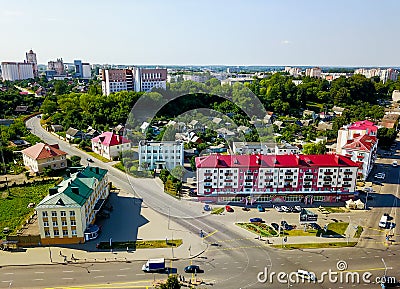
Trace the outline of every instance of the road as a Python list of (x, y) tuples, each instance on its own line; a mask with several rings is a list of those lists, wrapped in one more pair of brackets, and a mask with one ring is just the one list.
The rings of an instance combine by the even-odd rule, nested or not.
[[(205, 272), (198, 277), (213, 285), (204, 285), (200, 287), (229, 288), (301, 288), (311, 286), (297, 283), (279, 283), (275, 278), (273, 284), (259, 282), (256, 277), (268, 267), (268, 272), (284, 272), (288, 273), (303, 269), (315, 272), (319, 277), (322, 272), (338, 271), (336, 267), (338, 261), (342, 260), (347, 262), (348, 270), (356, 270), (360, 274), (367, 271), (372, 273), (371, 281), (377, 276), (382, 276), (384, 272), (383, 257), (387, 266), (392, 268), (387, 273), (393, 275), (399, 271), (399, 245), (388, 246), (384, 244), (384, 232), (375, 230), (377, 221), (371, 217), (368, 225), (371, 231), (366, 232), (369, 237), (364, 241), (365, 245), (353, 248), (287, 251), (266, 246), (264, 241), (257, 240), (246, 232), (234, 229), (226, 223), (226, 218), (215, 216), (202, 216), (200, 204), (177, 200), (162, 193), (158, 184), (153, 180), (132, 178), (105, 163), (95, 160), (94, 164), (109, 170), (109, 178), (116, 186), (137, 196), (141, 197), (148, 206), (165, 214), (170, 214), (171, 220), (183, 226), (197, 235), (199, 230), (203, 230), (208, 236), (204, 241), (212, 244), (204, 254), (193, 260), (193, 264), (199, 264)], [(144, 275), (140, 272), (141, 262), (127, 263), (111, 263), (103, 264), (36, 266), (20, 268), (16, 267), (0, 268), (1, 288), (8, 288), (12, 279), (12, 284), (9, 288), (41, 288), (46, 287), (69, 288), (75, 287), (84, 288), (145, 288), (155, 276)], [(84, 161), (88, 156), (84, 152), (61, 141), (41, 128), (38, 118), (33, 118), (26, 123), (32, 132), (47, 142), (52, 143), (58, 142), (61, 149), (72, 155), (80, 155)], [(314, 288), (365, 288), (365, 286), (374, 286), (380, 288), (378, 284), (373, 285), (362, 282), (358, 284), (350, 283), (330, 282), (325, 279), (323, 283), (313, 284)], [(189, 261), (178, 261), (173, 263), (172, 267), (176, 267), (180, 274)], [(390, 207), (378, 209), (374, 214), (378, 215)], [(165, 278), (165, 275), (156, 275), (155, 278)], [(397, 172), (397, 181), (392, 189), (397, 188), (398, 178)], [(395, 177), (396, 173), (392, 172), (390, 178)], [(396, 215), (396, 208), (391, 212)]]

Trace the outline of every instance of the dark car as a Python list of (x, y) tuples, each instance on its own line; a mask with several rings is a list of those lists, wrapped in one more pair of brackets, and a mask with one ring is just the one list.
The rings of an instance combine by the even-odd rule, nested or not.
[(184, 272), (189, 273), (201, 273), (202, 271), (198, 265), (188, 265), (190, 266), (186, 266), (184, 269)]
[(90, 162), (94, 162), (93, 159), (89, 158), (87, 158), (87, 161)]
[(383, 186), (383, 183), (378, 181), (373, 181), (372, 184), (377, 185)]
[(228, 212), (234, 212), (233, 208), (227, 205), (226, 207), (225, 205), (225, 210)]
[(250, 208), (246, 207), (243, 207), (242, 210), (245, 211), (250, 211)]
[(317, 230), (321, 230), (320, 224), (319, 226), (317, 223), (311, 223), (309, 224), (311, 228)]
[(271, 223), (271, 226), (275, 229), (273, 230), (279, 231), (279, 225), (276, 223)]
[(255, 217), (257, 218), (252, 218), (251, 217), (250, 222), (254, 223), (252, 222), (263, 222), (262, 218)]

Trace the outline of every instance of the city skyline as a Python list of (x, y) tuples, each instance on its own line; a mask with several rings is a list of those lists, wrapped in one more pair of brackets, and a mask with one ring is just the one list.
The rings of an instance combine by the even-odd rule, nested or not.
[(219, 1), (215, 3), (207, 0), (201, 2), (176, 0), (165, 3), (161, 1), (117, 1), (112, 4), (105, 1), (79, 3), (75, 0), (65, 5), (44, 0), (40, 4), (21, 1), (14, 3), (3, 1), (0, 22), (4, 29), (4, 39), (12, 39), (0, 48), (1, 61), (22, 61), (25, 52), (32, 49), (36, 52), (39, 64), (46, 64), (49, 60), (63, 58), (67, 63), (79, 58), (90, 63), (109, 64), (164, 65), (206, 65), (249, 66), (253, 65), (268, 66), (340, 66), (344, 67), (371, 66), (400, 66), (395, 47), (400, 46), (400, 41), (396, 36), (396, 13), (400, 7), (400, 3), (392, 0), (383, 3), (372, 1), (338, 1), (328, 4), (317, 1), (298, 2), (294, 1)]

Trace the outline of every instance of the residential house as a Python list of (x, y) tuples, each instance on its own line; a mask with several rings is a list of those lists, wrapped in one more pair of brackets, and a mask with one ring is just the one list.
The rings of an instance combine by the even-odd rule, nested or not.
[(284, 141), (283, 140), (280, 144), (276, 144), (275, 151), (275, 152), (277, 155), (294, 154), (300, 154), (301, 150), (296, 146), (291, 144)]
[(66, 157), (67, 153), (59, 149), (58, 143), (51, 145), (43, 143), (38, 143), (22, 151), (24, 165), (33, 173), (42, 173), (45, 168), (49, 168), (53, 170), (63, 169), (67, 167), (67, 162)]
[(366, 120), (362, 120), (364, 121), (358, 121), (352, 124), (343, 126), (343, 127), (338, 130), (337, 147), (337, 152), (338, 154), (342, 154), (341, 150), (344, 145), (347, 144), (347, 141), (352, 139), (356, 136), (361, 136), (366, 134), (367, 135), (377, 137), (377, 134), (378, 128), (373, 122)]
[(336, 106), (335, 105), (332, 109), (333, 113), (336, 115), (337, 115), (341, 116), (345, 109), (345, 108), (340, 107)]
[(81, 141), (84, 137), (84, 133), (81, 131), (77, 129), (70, 127), (66, 132), (66, 139), (72, 141), (76, 139), (81, 139)]
[(240, 133), (247, 134), (251, 132), (251, 129), (249, 127), (241, 125), (241, 127), (240, 125), (237, 129), (237, 132)]
[(51, 131), (56, 132), (62, 132), (64, 130), (62, 126), (60, 125), (51, 125)]
[(91, 140), (92, 147), (92, 151), (108, 159), (112, 160), (119, 157), (119, 156), (122, 151), (126, 151), (131, 149), (131, 143), (128, 139), (113, 132), (103, 132), (102, 134), (96, 137)]
[(87, 166), (86, 168), (70, 176), (55, 187), (49, 189), (49, 193), (38, 205), (35, 209), (37, 213), (39, 229), (42, 245), (59, 244), (80, 244), (95, 238), (99, 235), (99, 227), (94, 224), (97, 212), (99, 212), (109, 195), (109, 186), (107, 174), (107, 170), (96, 167)]
[(304, 110), (302, 115), (304, 116), (302, 117), (311, 117), (313, 121), (314, 120), (317, 118), (317, 113), (316, 115), (315, 111), (306, 109), (307, 110)]
[(17, 106), (14, 111), (18, 114), (25, 114), (29, 113), (29, 107), (27, 106)]
[(396, 129), (396, 131), (398, 126), (400, 115), (398, 114), (386, 114), (383, 118), (381, 122), (380, 122), (377, 124), (383, 127), (391, 129)]

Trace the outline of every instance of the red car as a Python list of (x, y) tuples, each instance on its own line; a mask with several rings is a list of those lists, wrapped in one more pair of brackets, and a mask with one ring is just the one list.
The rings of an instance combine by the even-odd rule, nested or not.
[(226, 207), (225, 205), (225, 210), (228, 212), (234, 212), (233, 208), (231, 208), (231, 207), (227, 205)]

